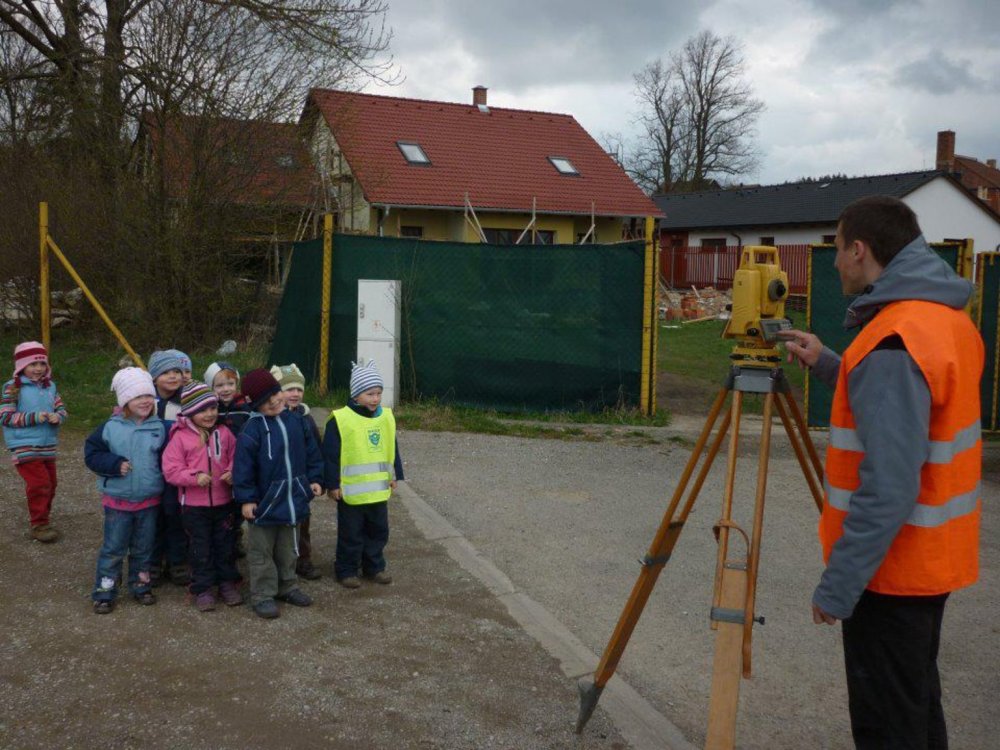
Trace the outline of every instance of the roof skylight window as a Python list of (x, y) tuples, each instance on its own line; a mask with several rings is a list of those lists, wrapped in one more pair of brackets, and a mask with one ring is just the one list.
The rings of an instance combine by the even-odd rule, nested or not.
[(548, 159), (550, 162), (560, 174), (567, 175), (579, 175), (579, 173), (570, 160), (566, 157), (554, 156), (549, 156)]
[(407, 142), (397, 142), (397, 145), (407, 162), (411, 164), (422, 165), (430, 165), (431, 162), (419, 144)]

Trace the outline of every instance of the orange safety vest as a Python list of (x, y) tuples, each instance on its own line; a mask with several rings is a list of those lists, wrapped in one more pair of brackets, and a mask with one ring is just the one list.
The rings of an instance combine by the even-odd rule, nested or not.
[(980, 380), (984, 359), (984, 343), (966, 313), (941, 304), (922, 301), (902, 301), (888, 304), (861, 331), (843, 355), (832, 405), (830, 438), (826, 456), (826, 492), (818, 531), (826, 562), (836, 541), (843, 535), (842, 524), (849, 511), (852, 493), (860, 487), (859, 468), (865, 453), (857, 434), (848, 396), (848, 379), (853, 369), (885, 338), (897, 334), (921, 371), (929, 387), (931, 399), (928, 458), (921, 468), (920, 490), (914, 510), (898, 534), (867, 588), (874, 592), (897, 595), (937, 595), (969, 585), (977, 580), (981, 495)]

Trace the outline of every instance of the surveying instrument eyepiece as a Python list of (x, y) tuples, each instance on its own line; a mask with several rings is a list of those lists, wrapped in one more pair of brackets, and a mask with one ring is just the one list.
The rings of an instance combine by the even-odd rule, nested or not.
[[(751, 644), (753, 623), (763, 624), (764, 618), (755, 613), (756, 586), (761, 542), (773, 413), (778, 413), (818, 510), (822, 510), (821, 464), (804, 419), (782, 370), (780, 353), (776, 345), (792, 327), (783, 310), (789, 293), (787, 276), (781, 269), (777, 248), (768, 246), (742, 247), (739, 267), (734, 274), (730, 315), (722, 335), (735, 340), (728, 375), (711, 408), (703, 428), (645, 557), (638, 577), (592, 679), (579, 682), (581, 704), (576, 730), (580, 733), (594, 711), (605, 686), (613, 674), (663, 567), (667, 564), (727, 433), (729, 437), (724, 491), (719, 519), (712, 528), (717, 545), (714, 593), (710, 611), (711, 628), (716, 632), (706, 749), (727, 750), (734, 747), (740, 680), (751, 676)], [(764, 397), (752, 525), (749, 534), (731, 519), (744, 393), (757, 393)], [(711, 444), (703, 463), (697, 466), (711, 437)], [(723, 414), (717, 432), (712, 435), (719, 414)], [(731, 394), (729, 408), (723, 413), (723, 407)]]

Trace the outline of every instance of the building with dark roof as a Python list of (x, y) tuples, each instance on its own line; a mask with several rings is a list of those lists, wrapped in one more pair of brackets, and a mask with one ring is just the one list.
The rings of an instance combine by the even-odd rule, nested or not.
[(484, 87), (475, 87), (471, 103), (459, 104), (319, 89), (310, 90), (300, 121), (325, 184), (340, 231), (467, 241), (565, 243), (621, 240), (623, 223), (641, 227), (640, 218), (660, 215), (655, 205), (571, 115), (491, 107)]
[(925, 236), (931, 241), (973, 237), (977, 250), (995, 250), (1000, 244), (1000, 214), (972, 195), (951, 175), (937, 170), (823, 181), (741, 188), (693, 193), (656, 195), (653, 199), (665, 216), (660, 222), (662, 247), (720, 247), (751, 244), (792, 245), (832, 242), (840, 212), (854, 200), (871, 195), (889, 195), (901, 199), (916, 212)]

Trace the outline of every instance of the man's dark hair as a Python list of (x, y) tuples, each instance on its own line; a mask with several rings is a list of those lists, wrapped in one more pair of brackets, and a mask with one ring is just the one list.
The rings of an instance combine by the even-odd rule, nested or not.
[(871, 196), (854, 201), (844, 209), (839, 218), (839, 226), (842, 239), (846, 246), (858, 239), (867, 244), (872, 250), (875, 260), (884, 268), (901, 249), (918, 237), (921, 233), (916, 216), (912, 209), (900, 200), (887, 196)]

